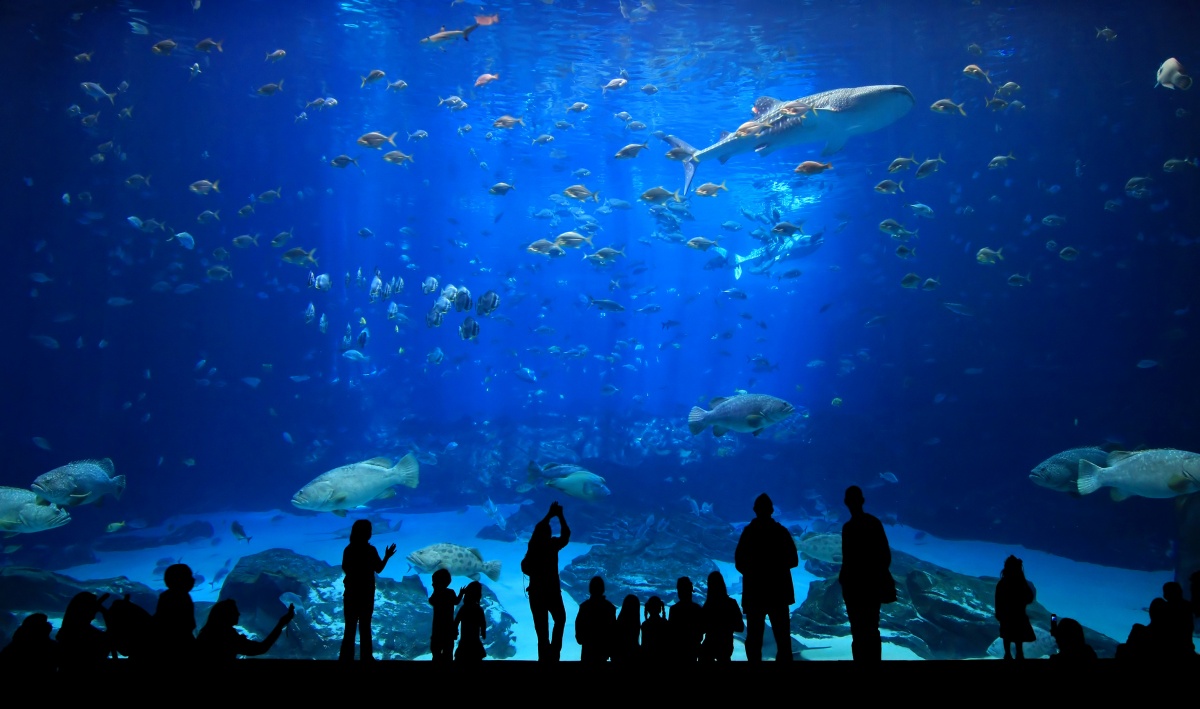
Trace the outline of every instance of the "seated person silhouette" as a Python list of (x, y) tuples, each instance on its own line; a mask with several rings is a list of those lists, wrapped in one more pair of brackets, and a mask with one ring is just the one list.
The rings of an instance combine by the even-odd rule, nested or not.
[(25, 673), (40, 675), (54, 672), (58, 665), (58, 644), (50, 638), (53, 628), (45, 613), (33, 613), (25, 618), (14, 633), (10, 642), (0, 653), (0, 666), (13, 671), (19, 670)]
[(162, 656), (157, 642), (154, 618), (149, 612), (131, 600), (131, 594), (126, 594), (123, 598), (113, 601), (109, 606), (105, 620), (108, 635), (112, 650), (132, 660), (143, 661), (164, 661), (172, 658)]
[(486, 656), (486, 650), (482, 642), (486, 637), (486, 619), (481, 606), (482, 584), (477, 581), (471, 581), (462, 592), (462, 607), (458, 612), (456, 621), (459, 637), (459, 643), (455, 655), (455, 661), (482, 661)]
[(234, 661), (238, 656), (258, 656), (267, 653), (277, 640), (285, 627), (295, 616), (294, 606), (290, 605), (271, 632), (261, 641), (251, 640), (237, 631), (234, 627), (240, 619), (240, 613), (234, 599), (226, 599), (213, 604), (206, 623), (199, 633), (195, 646), (195, 660), (206, 663), (225, 663)]
[(108, 610), (102, 605), (110, 595), (106, 593), (99, 597), (89, 592), (80, 592), (73, 597), (65, 611), (61, 625), (56, 637), (59, 648), (60, 667), (64, 669), (84, 669), (96, 666), (111, 653), (111, 643), (106, 633), (91, 624), (98, 613), (105, 618)]
[(1052, 660), (1067, 662), (1096, 660), (1097, 656), (1093, 648), (1086, 643), (1083, 626), (1076, 620), (1069, 618), (1058, 620), (1052, 615), (1051, 633), (1055, 638), (1058, 649), (1057, 653), (1051, 656)]
[(605, 662), (609, 659), (615, 626), (616, 608), (605, 596), (605, 585), (601, 576), (594, 576), (589, 583), (589, 598), (581, 603), (575, 622), (575, 640), (581, 647), (580, 662)]

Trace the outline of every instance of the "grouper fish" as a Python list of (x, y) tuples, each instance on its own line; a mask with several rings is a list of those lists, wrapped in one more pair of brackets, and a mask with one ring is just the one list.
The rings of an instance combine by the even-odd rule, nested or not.
[(1200, 454), (1172, 449), (1155, 449), (1133, 452), (1114, 452), (1109, 454), (1107, 459), (1108, 467), (1103, 468), (1086, 459), (1079, 460), (1077, 488), (1080, 495), (1087, 495), (1103, 487), (1112, 487), (1112, 498), (1119, 501), (1131, 496), (1138, 496), (1150, 498), (1170, 498), (1200, 491)]
[(393, 465), (390, 459), (380, 457), (361, 462), (345, 465), (323, 473), (300, 489), (293, 497), (292, 504), (299, 508), (315, 511), (329, 511), (343, 518), (348, 510), (365, 505), (372, 500), (389, 498), (395, 495), (394, 485), (402, 485), (412, 488), (417, 487), (419, 478), (419, 464), (415, 456), (410, 453)]
[(100, 504), (104, 495), (110, 495), (119, 500), (126, 487), (126, 479), (124, 475), (116, 475), (112, 459), (105, 458), (98, 460), (79, 460), (57, 468), (37, 477), (31, 485), (33, 491), (46, 500), (62, 506), (75, 506), (87, 504)]
[(1078, 497), (1077, 485), (1079, 461), (1085, 459), (1102, 467), (1107, 465), (1108, 452), (1097, 448), (1076, 448), (1061, 452), (1039, 463), (1031, 472), (1029, 476), (1030, 480), (1038, 485), (1049, 489), (1067, 493)]
[[(876, 131), (891, 124), (906, 114), (915, 103), (915, 98), (907, 87), (896, 85), (878, 85), (827, 91), (786, 102), (770, 97), (761, 97), (755, 104), (756, 121), (767, 127), (751, 135), (740, 135), (736, 132), (723, 134), (718, 142), (706, 148), (696, 149), (677, 137), (669, 135), (662, 138), (676, 148), (682, 148), (692, 155), (684, 161), (685, 177), (684, 195), (689, 191), (698, 163), (714, 159), (722, 164), (735, 155), (750, 152), (765, 156), (781, 148), (812, 142), (826, 142), (822, 155), (829, 155), (841, 149), (850, 137)], [(797, 111), (797, 105), (807, 110)]]
[(29, 490), (9, 487), (0, 487), (0, 532), (8, 536), (23, 533), (31, 533), (51, 529), (65, 525), (72, 520), (69, 512), (48, 501)]
[(712, 424), (714, 436), (721, 436), (728, 431), (747, 432), (757, 436), (767, 427), (780, 422), (794, 412), (794, 407), (789, 403), (773, 396), (749, 393), (715, 398), (710, 402), (711, 410), (707, 411), (698, 406), (692, 408), (688, 416), (689, 431), (694, 435), (698, 434)]

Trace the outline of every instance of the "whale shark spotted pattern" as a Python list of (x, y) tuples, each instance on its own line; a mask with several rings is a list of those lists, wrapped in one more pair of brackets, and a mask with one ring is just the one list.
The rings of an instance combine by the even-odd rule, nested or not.
[(722, 164), (735, 155), (750, 152), (765, 156), (781, 148), (812, 142), (826, 142), (822, 155), (829, 155), (841, 149), (850, 137), (875, 131), (887, 126), (904, 116), (914, 105), (915, 99), (908, 88), (898, 85), (880, 85), (854, 88), (835, 89), (786, 102), (770, 97), (759, 98), (755, 104), (756, 120), (767, 127), (753, 135), (725, 134), (717, 143), (699, 150), (671, 134), (662, 138), (674, 147), (688, 151), (692, 156), (684, 161), (685, 177), (684, 195), (689, 191), (698, 162), (715, 159)]

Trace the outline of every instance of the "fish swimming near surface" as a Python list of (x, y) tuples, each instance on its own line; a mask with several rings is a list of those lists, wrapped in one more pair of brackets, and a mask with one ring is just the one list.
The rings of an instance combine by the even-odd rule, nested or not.
[(759, 394), (739, 394), (729, 397), (717, 397), (710, 402), (711, 410), (707, 411), (698, 406), (692, 408), (688, 416), (688, 426), (692, 434), (696, 435), (712, 424), (714, 436), (721, 436), (730, 431), (749, 433), (757, 436), (766, 428), (781, 421), (796, 411), (791, 404), (783, 400), (772, 396)]
[(437, 543), (407, 554), (406, 561), (421, 573), (431, 574), (444, 568), (453, 576), (465, 576), (478, 582), (481, 573), (493, 581), (499, 581), (502, 563), (497, 560), (485, 561), (479, 549), (465, 547), (449, 543)]
[(118, 501), (126, 486), (126, 479), (124, 475), (114, 475), (114, 467), (111, 459), (106, 458), (99, 460), (82, 460), (73, 462), (50, 471), (36, 478), (31, 486), (33, 491), (46, 500), (62, 506), (76, 506), (86, 504), (100, 504), (102, 496), (111, 494)]
[(70, 522), (71, 517), (68, 511), (26, 489), (7, 487), (0, 487), (0, 532), (7, 536), (12, 536), (23, 533), (32, 533), (57, 528)]
[(724, 134), (718, 142), (706, 148), (696, 149), (675, 136), (667, 135), (662, 138), (675, 148), (690, 153), (691, 157), (683, 161), (685, 172), (684, 195), (689, 191), (698, 163), (714, 159), (723, 164), (733, 156), (749, 152), (765, 156), (781, 148), (812, 142), (826, 142), (822, 155), (830, 155), (841, 149), (850, 137), (876, 131), (891, 124), (909, 112), (916, 101), (909, 88), (897, 85), (879, 85), (826, 91), (788, 102), (768, 97), (761, 98), (755, 103), (756, 121), (768, 127), (748, 136), (741, 131)]
[(1118, 501), (1134, 496), (1153, 498), (1169, 498), (1200, 491), (1200, 454), (1172, 449), (1153, 449), (1134, 452), (1117, 451), (1109, 454), (1107, 458), (1108, 467), (1103, 468), (1086, 459), (1079, 461), (1077, 488), (1080, 495), (1087, 495), (1103, 487), (1112, 487), (1112, 498)]
[(410, 453), (393, 465), (391, 460), (380, 457), (339, 467), (324, 473), (307, 484), (293, 496), (292, 504), (301, 509), (316, 511), (329, 511), (344, 518), (348, 510), (365, 505), (372, 500), (389, 498), (395, 495), (393, 486), (402, 485), (412, 488), (417, 487), (419, 479), (419, 465), (415, 456)]
[(1078, 496), (1077, 484), (1079, 461), (1088, 460), (1102, 467), (1107, 465), (1108, 453), (1100, 448), (1077, 448), (1061, 452), (1039, 463), (1029, 474), (1029, 478), (1033, 483), (1049, 489), (1067, 493), (1073, 496)]

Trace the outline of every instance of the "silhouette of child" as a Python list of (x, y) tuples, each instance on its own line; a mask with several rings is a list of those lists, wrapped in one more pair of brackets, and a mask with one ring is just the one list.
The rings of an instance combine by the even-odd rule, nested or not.
[(1010, 645), (1016, 643), (1015, 655), (1018, 660), (1024, 659), (1023, 643), (1032, 642), (1037, 639), (1027, 615), (1026, 607), (1034, 601), (1034, 591), (1024, 575), (1022, 560), (1010, 554), (1005, 562), (1001, 578), (997, 585), (995, 595), (995, 614), (1000, 626), (1000, 637), (1004, 645), (1004, 660), (1012, 659)]
[(434, 572), (432, 579), (434, 590), (429, 599), (429, 603), (433, 608), (433, 617), (431, 639), (432, 660), (436, 662), (448, 662), (452, 660), (457, 632), (455, 616), (455, 608), (463, 599), (465, 590), (461, 588), (458, 594), (450, 590), (451, 575), (447, 569), (440, 569)]
[(641, 626), (641, 652), (643, 660), (652, 664), (666, 659), (671, 652), (670, 631), (665, 614), (665, 603), (657, 596), (652, 596), (645, 604), (645, 617)]
[(349, 543), (344, 551), (342, 567), (345, 574), (344, 589), (345, 630), (338, 659), (350, 661), (354, 660), (354, 639), (356, 627), (359, 635), (360, 659), (366, 661), (373, 660), (371, 619), (373, 615), (376, 584), (375, 575), (383, 571), (387, 562), (396, 552), (396, 544), (391, 544), (385, 550), (385, 556), (381, 559), (376, 548), (369, 543), (372, 532), (371, 521), (363, 519), (353, 522)]
[(704, 630), (700, 604), (695, 603), (693, 599), (694, 586), (689, 577), (680, 577), (677, 581), (677, 593), (680, 599), (671, 606), (668, 618), (675, 659), (682, 662), (695, 662), (699, 658)]
[(602, 577), (596, 576), (590, 580), (589, 587), (590, 597), (580, 604), (575, 623), (576, 642), (581, 646), (580, 662), (606, 662), (611, 652), (612, 640), (615, 629), (616, 608), (605, 596), (605, 585)]
[(458, 647), (453, 658), (457, 661), (482, 661), (487, 655), (482, 641), (486, 638), (486, 620), (481, 606), (482, 586), (479, 581), (471, 581), (462, 592), (462, 608), (458, 611), (456, 622), (460, 637)]
[(736, 601), (728, 595), (724, 579), (719, 571), (712, 571), (708, 577), (708, 594), (702, 609), (703, 626), (705, 635), (702, 646), (702, 658), (707, 660), (730, 661), (734, 649), (733, 634), (745, 630), (742, 612)]
[(616, 630), (613, 643), (611, 659), (615, 662), (633, 662), (639, 659), (640, 652), (639, 639), (641, 627), (640, 625), (641, 607), (639, 600), (635, 595), (629, 594), (624, 599), (616, 621)]
[(196, 626), (194, 606), (190, 593), (195, 584), (193, 573), (189, 566), (182, 564), (173, 564), (166, 569), (163, 577), (167, 589), (159, 595), (154, 615), (155, 632), (157, 637), (159, 659), (164, 660), (186, 659), (194, 650), (195, 633)]

